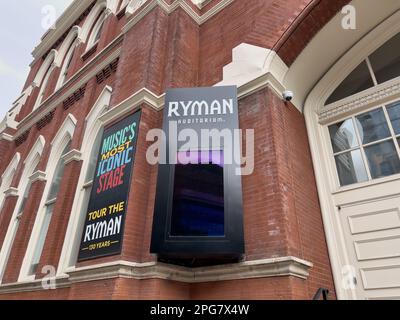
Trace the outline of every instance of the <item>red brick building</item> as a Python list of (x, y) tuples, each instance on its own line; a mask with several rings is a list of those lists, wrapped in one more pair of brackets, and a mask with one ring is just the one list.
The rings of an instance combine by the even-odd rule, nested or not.
[[(397, 61), (389, 48), (396, 48), (400, 4), (396, 1), (353, 0), (343, 13), (350, 0), (140, 0), (80, 0), (72, 3), (34, 50), (30, 73), (21, 94), (1, 124), (0, 145), (1, 198), (0, 225), (0, 299), (312, 299), (319, 288), (329, 289), (331, 299), (399, 297), (400, 267), (398, 245), (400, 221), (398, 217), (398, 156), (396, 110), (385, 106), (399, 97)], [(224, 85), (237, 85), (239, 102), (239, 128), (255, 130), (255, 172), (242, 178), (245, 253), (241, 262), (192, 268), (158, 261), (150, 249), (158, 167), (146, 162), (146, 134), (150, 129), (162, 127), (165, 89)], [(94, 173), (93, 159), (102, 129), (139, 109), (141, 113), (121, 254), (76, 262)], [(383, 151), (373, 153), (362, 141), (357, 149), (341, 123), (356, 118), (364, 129), (362, 113), (382, 106), (390, 132), (368, 142), (388, 140)], [(45, 266), (55, 266), (55, 290), (46, 290), (41, 284), (48, 271)], [(364, 180), (355, 155), (360, 149), (366, 168)], [(343, 19), (352, 19), (353, 8), (356, 19), (356, 28), (344, 28)], [(294, 92), (293, 100), (286, 102), (281, 96), (286, 89)], [(373, 83), (369, 86), (365, 74), (372, 75)], [(369, 137), (370, 123), (361, 138)], [(337, 142), (338, 132), (345, 141), (341, 145)], [(391, 158), (389, 166), (382, 160), (373, 160)], [(353, 152), (350, 162), (346, 150)]]

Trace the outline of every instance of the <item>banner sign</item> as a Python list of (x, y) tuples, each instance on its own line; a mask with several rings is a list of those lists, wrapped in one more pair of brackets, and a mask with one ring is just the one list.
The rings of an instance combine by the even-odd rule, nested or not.
[(80, 261), (118, 254), (121, 252), (125, 218), (127, 210), (127, 202), (130, 188), (132, 172), (136, 150), (137, 136), (140, 118), (140, 111), (131, 115), (108, 128), (104, 131), (98, 157), (95, 174), (87, 211), (86, 220), (84, 226), (78, 259)]
[(236, 163), (233, 159), (240, 159), (240, 135), (234, 130), (239, 130), (237, 88), (233, 86), (221, 86), (217, 87), (170, 89), (166, 92), (164, 112), (163, 129), (165, 133), (165, 151), (166, 163), (159, 165), (151, 247), (151, 252), (168, 261), (178, 258), (190, 261), (205, 258), (235, 258), (244, 253), (242, 194), (241, 176), (235, 173), (240, 170), (240, 163)]

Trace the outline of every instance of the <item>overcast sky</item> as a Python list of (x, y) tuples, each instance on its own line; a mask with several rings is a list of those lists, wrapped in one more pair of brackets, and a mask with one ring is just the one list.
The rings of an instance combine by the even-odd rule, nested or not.
[(2, 9), (0, 12), (0, 112), (0, 121), (2, 120), (6, 112), (11, 108), (12, 104), (19, 96), (29, 71), (29, 65), (33, 60), (31, 53), (34, 47), (38, 44), (41, 37), (45, 32), (54, 13), (57, 18), (63, 11), (73, 0), (19, 0), (17, 1), (2, 1)]

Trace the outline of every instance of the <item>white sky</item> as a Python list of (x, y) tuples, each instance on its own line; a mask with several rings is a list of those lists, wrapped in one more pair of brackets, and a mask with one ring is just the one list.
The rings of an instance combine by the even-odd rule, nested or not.
[(17, 1), (3, 1), (0, 13), (0, 121), (2, 120), (6, 112), (11, 108), (12, 104), (19, 96), (29, 71), (29, 65), (33, 60), (31, 53), (34, 48), (39, 42), (41, 37), (47, 30), (43, 27), (48, 20), (42, 10), (47, 11), (50, 7), (48, 6), (53, 6), (58, 17), (73, 0), (19, 0)]

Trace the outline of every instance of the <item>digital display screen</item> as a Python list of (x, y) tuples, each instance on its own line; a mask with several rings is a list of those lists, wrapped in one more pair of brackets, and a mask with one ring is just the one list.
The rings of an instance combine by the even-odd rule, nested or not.
[(223, 151), (189, 151), (187, 152), (178, 152), (178, 164), (175, 165), (174, 186), (170, 233), (170, 236), (182, 236), (180, 237), (200, 236), (217, 237), (225, 235), (224, 202), (224, 186)]

